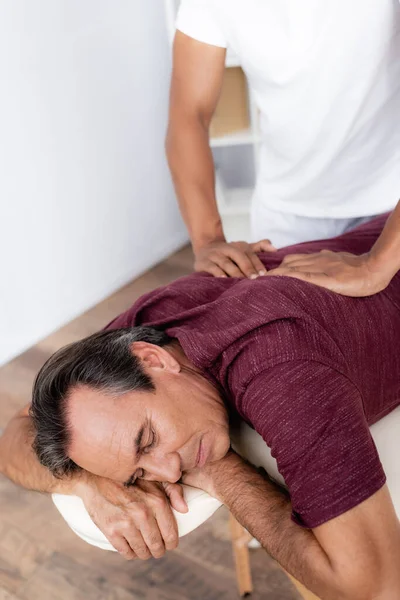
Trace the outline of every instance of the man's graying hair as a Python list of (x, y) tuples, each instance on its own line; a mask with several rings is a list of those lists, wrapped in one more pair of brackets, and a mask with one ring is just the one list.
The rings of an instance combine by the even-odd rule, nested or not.
[(149, 327), (130, 328), (102, 331), (65, 347), (53, 354), (40, 370), (33, 385), (32, 402), (30, 411), (36, 435), (33, 448), (41, 464), (49, 469), (53, 475), (60, 478), (80, 469), (67, 455), (71, 434), (67, 418), (67, 398), (74, 387), (84, 385), (115, 397), (131, 391), (151, 391), (155, 389), (151, 379), (144, 371), (139, 360), (131, 351), (131, 343), (142, 341), (161, 346), (167, 346), (173, 339), (163, 332)]

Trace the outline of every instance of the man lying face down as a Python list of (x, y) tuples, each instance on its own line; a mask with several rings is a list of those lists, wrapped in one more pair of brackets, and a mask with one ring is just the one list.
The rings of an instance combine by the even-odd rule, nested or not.
[[(369, 298), (348, 298), (291, 277), (265, 276), (254, 280), (216, 277), (198, 272), (146, 294), (99, 333), (64, 348), (52, 356), (37, 376), (29, 416), (26, 410), (10, 423), (1, 448), (1, 468), (8, 476), (29, 488), (79, 494), (101, 529), (104, 521), (117, 523), (108, 538), (125, 557), (159, 556), (176, 545), (169, 507), (164, 491), (176, 509), (185, 510), (177, 481), (200, 487), (221, 500), (281, 565), (322, 599), (400, 598), (400, 531), (381, 463), (368, 427), (399, 406), (400, 352), (400, 274), (396, 275), (385, 291)], [(239, 415), (261, 435), (270, 449), (287, 484), (290, 497), (230, 450), (229, 415)], [(259, 256), (269, 271), (279, 265), (286, 254), (316, 252), (322, 247), (359, 254), (369, 251), (381, 232), (387, 216), (382, 217), (331, 241), (313, 242)], [(129, 539), (117, 533), (121, 510), (135, 510), (135, 501), (145, 506)], [(34, 447), (41, 466), (26, 443), (28, 423), (33, 419)]]
[(178, 340), (150, 327), (134, 326), (121, 329), (108, 329), (65, 348), (54, 354), (39, 374), (35, 384), (31, 411), (37, 430), (35, 446), (40, 460), (54, 473), (60, 475), (82, 468), (91, 473), (117, 481), (128, 487), (133, 486), (138, 479), (174, 483), (181, 479), (182, 473), (223, 458), (228, 452), (230, 445), (227, 411), (219, 391), (187, 357)]

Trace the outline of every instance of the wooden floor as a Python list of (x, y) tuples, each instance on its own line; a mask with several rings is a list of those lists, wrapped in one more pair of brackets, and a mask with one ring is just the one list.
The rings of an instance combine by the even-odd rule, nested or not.
[[(228, 515), (225, 508), (220, 509), (208, 522), (180, 541), (179, 548), (158, 560), (126, 562), (116, 554), (93, 548), (82, 541), (69, 530), (47, 496), (21, 490), (0, 475), (0, 600), (230, 600), (238, 598), (228, 527)], [(61, 346), (90, 334), (104, 326), (115, 316), (131, 305), (138, 296), (156, 287), (191, 272), (192, 258), (189, 248), (184, 248), (127, 286), (0, 369), (0, 429), (4, 427), (13, 414), (30, 400), (30, 391), (34, 375), (48, 356)], [(252, 596), (253, 600), (292, 600), (300, 598), (293, 585), (273, 560), (261, 549), (251, 551), (252, 572), (255, 590)]]

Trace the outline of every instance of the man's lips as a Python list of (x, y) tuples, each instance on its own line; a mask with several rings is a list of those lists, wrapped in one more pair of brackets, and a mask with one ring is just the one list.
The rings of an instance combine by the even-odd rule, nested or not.
[(204, 466), (206, 462), (208, 457), (208, 453), (207, 450), (204, 445), (203, 440), (203, 436), (200, 441), (198, 452), (196, 460), (195, 468), (200, 468)]

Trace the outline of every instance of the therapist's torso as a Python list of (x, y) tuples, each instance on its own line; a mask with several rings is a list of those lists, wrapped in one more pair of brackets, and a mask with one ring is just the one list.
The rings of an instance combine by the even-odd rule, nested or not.
[(177, 28), (194, 38), (206, 43), (230, 47), (238, 56), (247, 75), (261, 113), (262, 143), (260, 167), (254, 202), (283, 212), (311, 217), (342, 218), (369, 215), (391, 210), (400, 196), (400, 4), (397, 0), (257, 0), (183, 0), (177, 22)]

